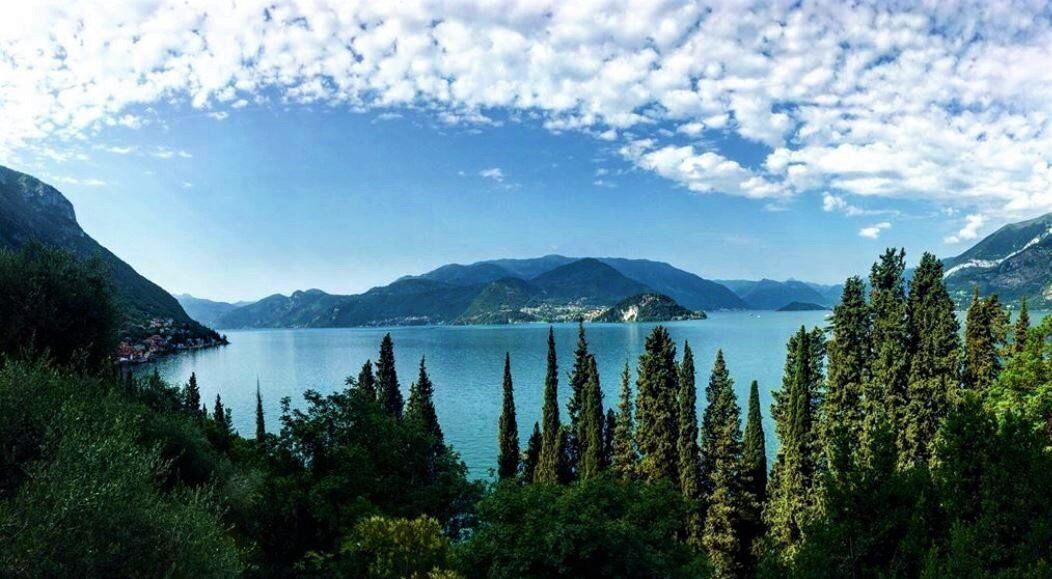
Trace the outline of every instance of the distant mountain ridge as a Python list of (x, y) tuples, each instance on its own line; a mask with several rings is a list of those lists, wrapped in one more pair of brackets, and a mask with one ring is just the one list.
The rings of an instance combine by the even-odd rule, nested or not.
[(761, 310), (777, 310), (793, 302), (818, 304), (824, 306), (829, 306), (839, 302), (839, 294), (842, 289), (840, 285), (822, 286), (794, 280), (778, 281), (765, 278), (757, 281), (745, 280), (716, 280), (733, 291), (752, 309)]
[(601, 322), (659, 322), (706, 319), (706, 314), (701, 311), (695, 311), (685, 308), (666, 295), (654, 293), (643, 293), (626, 298), (611, 307), (597, 317), (594, 321)]

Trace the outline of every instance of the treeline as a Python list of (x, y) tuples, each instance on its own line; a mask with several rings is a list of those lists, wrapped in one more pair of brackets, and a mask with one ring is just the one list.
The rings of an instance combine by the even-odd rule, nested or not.
[[(868, 284), (851, 277), (828, 328), (802, 328), (789, 339), (783, 380), (770, 409), (780, 446), (769, 466), (757, 384), (752, 381), (744, 410), (734, 394), (733, 363), (718, 352), (699, 405), (695, 363), (688, 343), (679, 350), (664, 327), (653, 329), (635, 368), (623, 367), (616, 401), (606, 399), (583, 324), (568, 375), (569, 402), (564, 411), (557, 402), (561, 370), (550, 331), (542, 418), (519, 439), (511, 356), (505, 356), (496, 482), (469, 482), (463, 462), (446, 441), (432, 400), (435, 388), (422, 358), (404, 400), (391, 336), (383, 339), (377, 356), (331, 395), (308, 391), (298, 408), (285, 398), (280, 417), (266, 416), (258, 389), (254, 439), (239, 436), (221, 399), (202, 401), (196, 378), (176, 388), (153, 376), (135, 380), (116, 376), (54, 326), (75, 318), (92, 343), (107, 341), (107, 327), (79, 314), (107, 292), (92, 269), (51, 254), (0, 255), (0, 280), (29, 275), (40, 292), (0, 296), (1, 313), (20, 311), (18, 337), (0, 343), (0, 576), (252, 576), (491, 577), (570, 576), (679, 577), (718, 576), (1039, 576), (1052, 574), (1052, 318), (1031, 328), (1024, 303), (1014, 324), (997, 298), (975, 296), (961, 332), (936, 259), (926, 254), (908, 286), (903, 280), (904, 253), (888, 250), (873, 267)], [(18, 301), (31, 298), (43, 305), (19, 309)]]

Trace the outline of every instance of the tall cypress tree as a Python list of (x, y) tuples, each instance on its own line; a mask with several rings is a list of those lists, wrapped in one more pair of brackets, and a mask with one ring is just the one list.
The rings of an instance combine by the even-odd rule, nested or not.
[(637, 421), (636, 438), (641, 457), (639, 468), (640, 474), (648, 481), (667, 479), (678, 485), (678, 459), (677, 455), (678, 423), (676, 400), (678, 388), (678, 371), (675, 346), (664, 326), (656, 326), (646, 340), (644, 354), (640, 357), (637, 381)]
[(561, 425), (559, 416), (558, 393), (558, 369), (553, 328), (549, 327), (547, 369), (544, 391), (544, 399), (542, 413), (542, 444), (539, 462), (537, 469), (536, 478), (539, 482), (560, 482), (566, 469), (566, 437)]
[(840, 303), (834, 308), (832, 318), (832, 339), (827, 346), (829, 358), (827, 392), (824, 400), (820, 432), (823, 447), (831, 463), (845, 464), (849, 448), (849, 442), (857, 439), (861, 432), (864, 414), (862, 406), (864, 386), (869, 380), (869, 364), (871, 356), (872, 323), (870, 310), (865, 297), (865, 288), (863, 280), (857, 276), (846, 279)]
[(766, 450), (757, 380), (751, 383), (748, 403), (747, 418), (743, 441), (742, 465), (743, 513), (741, 539), (746, 558), (744, 565), (747, 572), (753, 568), (753, 559), (756, 554), (757, 542), (764, 534), (762, 515), (767, 499), (767, 471)]
[(191, 414), (200, 414), (201, 403), (202, 405), (199, 387), (197, 383), (196, 375), (193, 371), (185, 388), (184, 399), (184, 406)]
[(613, 434), (612, 451), (612, 469), (620, 477), (624, 479), (630, 479), (635, 477), (638, 471), (638, 465), (639, 455), (635, 435), (635, 425), (632, 392), (630, 382), (630, 370), (627, 360), (622, 373), (617, 417)]
[(499, 419), (499, 444), (498, 475), (501, 480), (513, 478), (517, 474), (519, 467), (520, 453), (515, 405), (513, 391), (513, 386), (510, 365), (510, 353), (506, 353), (503, 378), (503, 399), (502, 412)]
[(257, 376), (256, 401), (256, 413), (255, 411), (256, 430), (255, 439), (257, 443), (264, 443), (266, 440), (266, 432), (264, 414), (259, 381)]
[(980, 392), (985, 391), (995, 380), (1001, 369), (1001, 350), (1006, 338), (1008, 318), (996, 295), (985, 298), (980, 297), (977, 286), (971, 304), (966, 315), (963, 381), (965, 387)]
[(867, 405), (878, 406), (886, 409), (895, 428), (900, 425), (904, 403), (906, 399), (906, 387), (909, 369), (907, 307), (904, 290), (905, 251), (888, 248), (882, 255), (879, 261), (873, 265), (870, 276), (872, 291), (870, 305), (873, 315), (872, 337), (873, 357), (869, 382), (866, 388), (865, 395)]
[(1026, 296), (1021, 299), (1020, 311), (1014, 327), (1014, 332), (1013, 353), (1018, 354), (1025, 351), (1030, 327), (1030, 323)]
[(395, 361), (393, 349), (393, 343), (390, 333), (387, 333), (381, 343), (379, 357), (376, 366), (377, 398), (381, 405), (388, 415), (401, 419), (403, 412), (403, 400), (395, 366)]
[(706, 392), (707, 405), (703, 415), (702, 442), (703, 471), (705, 476), (704, 487), (707, 491), (703, 543), (718, 576), (735, 577), (742, 573), (743, 545), (740, 534), (744, 506), (741, 483), (742, 440), (740, 408), (735, 397), (732, 380), (727, 369), (722, 351), (718, 351)]
[(784, 556), (791, 557), (802, 537), (802, 533), (815, 502), (814, 487), (817, 458), (814, 423), (821, 379), (822, 334), (818, 331), (809, 332), (803, 327), (789, 339), (785, 374), (781, 391), (775, 394), (775, 403), (772, 410), (780, 445), (768, 487), (769, 503), (764, 515), (771, 537)]
[(536, 421), (532, 432), (528, 441), (526, 449), (523, 454), (523, 482), (530, 483), (537, 481), (537, 472), (543, 444), (542, 436), (539, 425)]
[(376, 379), (373, 370), (373, 366), (371, 360), (367, 360), (363, 365), (356, 379), (348, 378), (346, 383), (355, 385), (358, 391), (371, 400), (377, 400), (377, 394)]
[(579, 475), (584, 479), (595, 477), (603, 467), (603, 441), (604, 419), (601, 389), (597, 366), (594, 356), (589, 355), (587, 368), (588, 379), (582, 390), (582, 397), (580, 409), (578, 437), (578, 447), (580, 452)]
[(613, 463), (614, 449), (614, 438), (617, 425), (617, 420), (616, 413), (613, 408), (608, 408), (606, 414), (604, 424), (602, 462), (602, 468), (607, 469), (611, 467)]
[(948, 412), (952, 401), (956, 397), (960, 376), (960, 354), (959, 327), (954, 311), (955, 306), (943, 282), (943, 265), (932, 253), (924, 253), (911, 281), (908, 302), (908, 317), (910, 362), (906, 402), (900, 434), (900, 464), (905, 467), (928, 464), (937, 430)]
[(411, 385), (409, 399), (406, 412), (407, 419), (418, 425), (422, 430), (434, 439), (436, 446), (444, 445), (444, 437), (439, 422), (433, 400), (434, 386), (427, 372), (425, 359), (423, 356), (420, 361), (418, 379)]
[(217, 393), (213, 411), (213, 421), (222, 428), (227, 427), (226, 422), (226, 415), (224, 407), (221, 400), (221, 396)]
[[(693, 504), (702, 500), (701, 468), (698, 439), (698, 424), (696, 406), (697, 399), (694, 360), (689, 344), (685, 342), (679, 371), (678, 414), (678, 433), (677, 452), (680, 489), (685, 499)], [(689, 543), (700, 546), (703, 529), (703, 519), (702, 512), (692, 512), (688, 518), (686, 533)], [(699, 503), (698, 508), (704, 508)]]
[(567, 451), (570, 468), (576, 473), (580, 468), (581, 456), (583, 452), (584, 438), (585, 434), (581, 429), (581, 415), (584, 404), (585, 393), (590, 377), (590, 357), (583, 320), (578, 320), (578, 338), (575, 350), (573, 367), (570, 376), (570, 396), (567, 406), (570, 434)]

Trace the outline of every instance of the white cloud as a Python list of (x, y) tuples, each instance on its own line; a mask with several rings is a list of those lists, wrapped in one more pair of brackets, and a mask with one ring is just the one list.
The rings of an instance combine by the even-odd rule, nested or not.
[(887, 222), (882, 222), (866, 227), (859, 230), (859, 236), (871, 239), (877, 239), (884, 230), (891, 228), (891, 223)]
[(121, 155), (127, 155), (132, 153), (136, 151), (136, 148), (132, 146), (106, 146), (105, 145), (96, 147), (99, 149), (111, 153)]
[(220, 121), (224, 120), (229, 117), (229, 113), (225, 111), (217, 111), (208, 113), (208, 116), (216, 120)]
[(93, 178), (83, 179), (67, 176), (49, 176), (49, 180), (54, 183), (92, 187), (98, 187), (105, 186), (106, 182), (102, 180)]
[[(693, 190), (769, 199), (833, 189), (845, 195), (916, 199), (996, 220), (1052, 209), (1052, 23), (1042, 2), (974, 0), (906, 6), (864, 2), (723, 2), (606, 0), (602, 2), (491, 2), (486, 0), (347, 3), (333, 0), (218, 3), (205, 0), (116, 0), (99, 4), (43, 0), (6, 6), (0, 30), (0, 119), (0, 158), (41, 143), (70, 143), (111, 126), (138, 129), (163, 120), (148, 108), (160, 102), (206, 110), (219, 106), (322, 104), (359, 111), (415, 109), (447, 125), (498, 125), (501, 112), (533, 118), (552, 131), (579, 131), (599, 139), (615, 139), (629, 153), (650, 140), (643, 153), (625, 155), (639, 166)], [(681, 139), (713, 130), (772, 149), (761, 170), (752, 168), (718, 143), (683, 148)]]
[(505, 177), (501, 169), (496, 167), (484, 169), (479, 172), (479, 176), (488, 179), (501, 183), (504, 181)]
[(957, 234), (949, 236), (944, 239), (945, 243), (950, 244), (954, 244), (968, 240), (973, 240), (977, 238), (980, 230), (986, 222), (986, 218), (980, 214), (973, 214), (965, 216), (965, 225), (959, 230)]

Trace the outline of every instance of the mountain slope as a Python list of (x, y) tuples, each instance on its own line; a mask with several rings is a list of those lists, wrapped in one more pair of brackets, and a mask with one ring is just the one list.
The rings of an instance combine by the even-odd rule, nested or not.
[(524, 280), (514, 277), (506, 277), (488, 284), (473, 300), (466, 310), (458, 316), (456, 323), (468, 325), (475, 324), (498, 324), (519, 322), (536, 321), (536, 317), (523, 311), (529, 305), (543, 298), (543, 291)]
[(667, 263), (641, 259), (609, 258), (600, 258), (600, 261), (609, 265), (627, 277), (643, 284), (657, 292), (672, 298), (686, 308), (704, 310), (727, 309), (746, 309), (747, 305), (739, 296), (725, 286), (677, 268)]
[(583, 258), (546, 272), (532, 279), (531, 283), (544, 291), (547, 300), (578, 302), (596, 305), (611, 305), (628, 296), (651, 291), (648, 287), (625, 276), (612, 267), (594, 258)]
[(763, 279), (757, 282), (747, 285), (742, 285), (740, 296), (751, 308), (761, 310), (776, 310), (792, 302), (814, 303), (824, 305), (828, 302), (826, 298), (806, 283), (793, 280), (783, 282), (767, 279)]
[(126, 323), (141, 323), (151, 318), (169, 318), (178, 323), (197, 326), (174, 297), (163, 289), (139, 274), (130, 266), (86, 234), (77, 223), (72, 204), (56, 189), (29, 175), (0, 166), (0, 248), (16, 249), (34, 241), (63, 249), (82, 259), (98, 257), (109, 267), (119, 307), (126, 319)]
[(232, 303), (216, 301), (200, 298), (187, 294), (178, 294), (174, 296), (187, 314), (193, 319), (205, 325), (212, 327), (216, 327), (216, 323), (223, 315), (240, 307), (254, 303), (255, 302), (244, 302)]
[(665, 322), (672, 321), (706, 319), (706, 314), (701, 311), (695, 311), (685, 308), (670, 297), (656, 293), (643, 293), (625, 298), (594, 319), (598, 322)]

